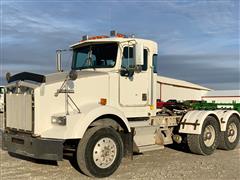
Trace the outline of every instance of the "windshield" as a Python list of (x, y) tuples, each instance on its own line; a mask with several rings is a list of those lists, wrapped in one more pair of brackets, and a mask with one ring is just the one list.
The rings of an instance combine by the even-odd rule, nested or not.
[(116, 62), (117, 53), (118, 45), (117, 43), (108, 43), (106, 44), (96, 44), (80, 47), (73, 50), (73, 60), (72, 69), (76, 70), (80, 69), (93, 68), (111, 68), (115, 66)]

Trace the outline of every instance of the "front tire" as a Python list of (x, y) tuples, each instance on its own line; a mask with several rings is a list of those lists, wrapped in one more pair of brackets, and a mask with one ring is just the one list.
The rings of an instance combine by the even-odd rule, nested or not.
[(86, 132), (84, 136), (80, 141), (78, 145), (77, 152), (77, 160), (79, 167), (83, 173), (89, 176), (94, 177), (105, 177), (109, 176), (114, 173), (119, 166), (121, 162), (123, 155), (123, 143), (121, 137), (118, 132), (112, 128), (108, 127), (101, 127), (97, 126), (91, 128)]
[(238, 117), (236, 115), (232, 115), (229, 119), (227, 124), (226, 131), (221, 132), (220, 137), (220, 143), (218, 148), (221, 149), (227, 150), (231, 150), (235, 149), (239, 142), (240, 136), (240, 132), (239, 134), (240, 128), (240, 123)]
[(219, 143), (219, 129), (220, 129), (219, 125), (217, 121), (214, 117), (210, 116), (208, 116), (205, 120), (202, 127), (202, 131), (201, 134), (188, 134), (187, 136), (187, 140), (190, 151), (196, 154), (205, 155), (209, 155), (213, 153), (217, 147)]

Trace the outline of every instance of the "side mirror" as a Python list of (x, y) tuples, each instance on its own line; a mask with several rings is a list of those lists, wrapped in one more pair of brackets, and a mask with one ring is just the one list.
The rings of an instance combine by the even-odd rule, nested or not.
[(134, 68), (130, 68), (129, 70), (128, 68), (128, 76), (129, 78), (133, 77), (135, 70)]
[(61, 50), (56, 50), (56, 71), (58, 72), (62, 72), (61, 58), (62, 57), (61, 52)]
[(73, 81), (77, 79), (78, 75), (77, 71), (73, 70), (71, 70), (69, 74), (70, 81), (71, 80)]
[(124, 68), (120, 70), (120, 75), (123, 76), (131, 78), (134, 74), (134, 70), (136, 69), (132, 68), (127, 68), (129, 69)]
[(140, 42), (138, 40), (134, 47), (134, 55), (135, 65), (143, 65), (144, 63), (144, 59), (143, 61), (144, 57), (143, 59), (144, 56), (143, 51), (144, 47), (143, 49), (143, 44)]
[(57, 49), (56, 52), (56, 71), (59, 72), (63, 72), (62, 65), (62, 52), (67, 51), (66, 49)]

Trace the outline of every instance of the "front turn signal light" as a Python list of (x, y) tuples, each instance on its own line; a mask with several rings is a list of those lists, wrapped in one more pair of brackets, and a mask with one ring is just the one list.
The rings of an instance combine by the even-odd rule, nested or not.
[(100, 104), (102, 105), (106, 105), (107, 103), (107, 99), (103, 98), (100, 99)]

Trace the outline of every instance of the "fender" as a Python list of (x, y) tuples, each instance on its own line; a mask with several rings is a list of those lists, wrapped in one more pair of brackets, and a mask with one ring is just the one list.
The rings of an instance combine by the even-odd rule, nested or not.
[(82, 111), (85, 115), (82, 119), (78, 119), (80, 120), (75, 124), (75, 129), (73, 130), (74, 134), (74, 137), (78, 138), (82, 138), (87, 129), (91, 123), (99, 117), (103, 115), (109, 115), (109, 114), (118, 116), (123, 121), (127, 128), (128, 132), (131, 132), (130, 126), (128, 121), (127, 119), (122, 112), (115, 108), (110, 106), (105, 106), (98, 104), (88, 104), (90, 105), (85, 105), (83, 111)]
[(214, 112), (217, 114), (220, 124), (221, 131), (226, 131), (227, 124), (229, 119), (233, 114), (237, 115), (240, 120), (240, 116), (239, 112), (238, 112), (234, 110), (215, 110)]
[(190, 111), (186, 114), (185, 114), (180, 123), (180, 127), (179, 131), (180, 133), (195, 134), (201, 134), (202, 129), (202, 125), (203, 125), (205, 119), (209, 116), (213, 116), (219, 121), (218, 117), (216, 113), (217, 112), (212, 111), (198, 110), (193, 110), (195, 111)]
[[(81, 111), (81, 113), (71, 113), (68, 115), (66, 115), (66, 126), (55, 125), (55, 126), (47, 130), (41, 134), (41, 137), (47, 138), (66, 139), (78, 139), (82, 138), (87, 129), (92, 122), (98, 118), (103, 115), (114, 115), (119, 117), (125, 125), (127, 128), (128, 132), (131, 132), (130, 126), (128, 121), (127, 119), (122, 112), (115, 108), (110, 106), (105, 105), (105, 106), (98, 104), (85, 104), (79, 107)], [(59, 116), (65, 115), (63, 114), (59, 114)]]

